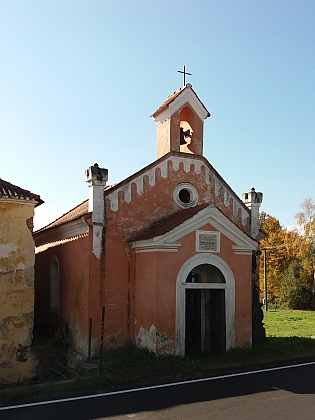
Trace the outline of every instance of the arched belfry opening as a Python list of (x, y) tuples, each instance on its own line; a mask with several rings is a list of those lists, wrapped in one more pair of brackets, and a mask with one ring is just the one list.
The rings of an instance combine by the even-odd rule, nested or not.
[(180, 113), (180, 151), (187, 153), (194, 153), (194, 129), (193, 131), (194, 123), (194, 115), (192, 111), (189, 106), (185, 106)]
[(192, 355), (204, 353), (215, 354), (215, 355), (224, 353), (226, 348), (226, 333), (225, 310), (225, 290), (226, 282), (222, 273), (217, 267), (209, 264), (201, 264), (193, 269), (188, 275), (186, 280), (185, 301), (185, 355)]
[(203, 130), (204, 120), (211, 115), (207, 110), (194, 91), (191, 84), (187, 84), (169, 97), (152, 116), (156, 123), (157, 137), (157, 156), (158, 158), (170, 152), (180, 152), (201, 155), (203, 154)]

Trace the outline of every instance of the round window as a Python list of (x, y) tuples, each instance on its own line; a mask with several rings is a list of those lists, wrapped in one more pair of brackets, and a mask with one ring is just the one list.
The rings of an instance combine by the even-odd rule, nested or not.
[(198, 194), (197, 190), (192, 184), (186, 183), (181, 183), (176, 186), (176, 187), (174, 191), (174, 199), (177, 204), (181, 207), (183, 208), (192, 207), (196, 205), (198, 201)]
[(191, 195), (189, 191), (189, 190), (183, 188), (183, 189), (180, 190), (178, 196), (179, 194), (179, 197), (180, 201), (187, 204), (188, 203), (191, 201)]

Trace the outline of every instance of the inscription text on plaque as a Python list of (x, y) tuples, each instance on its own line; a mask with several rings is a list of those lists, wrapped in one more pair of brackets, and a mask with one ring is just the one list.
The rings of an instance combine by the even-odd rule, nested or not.
[(220, 252), (220, 232), (206, 231), (201, 231), (197, 230), (196, 233), (196, 251), (199, 252)]

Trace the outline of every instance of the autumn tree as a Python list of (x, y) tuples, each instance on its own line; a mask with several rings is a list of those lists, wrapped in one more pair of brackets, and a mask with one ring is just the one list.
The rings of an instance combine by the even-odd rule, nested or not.
[[(297, 304), (295, 298), (296, 290), (298, 289), (297, 285), (304, 282), (304, 277), (307, 276), (305, 269), (308, 263), (306, 256), (308, 251), (308, 245), (301, 237), (297, 230), (288, 230), (281, 225), (277, 218), (262, 213), (260, 222), (261, 228), (266, 235), (261, 241), (261, 248), (266, 250), (266, 254), (267, 258), (266, 263), (267, 270), (268, 296), (269, 302), (292, 306), (293, 301)], [(261, 290), (263, 290), (262, 284), (264, 275), (263, 258), (261, 258), (260, 275)]]
[(311, 295), (312, 305), (312, 309), (315, 309), (315, 205), (314, 201), (310, 198), (305, 198), (302, 203), (301, 207), (303, 211), (297, 214), (296, 217), (298, 225), (300, 228), (303, 241), (306, 249), (305, 256), (305, 271), (307, 275), (304, 282), (304, 287)]

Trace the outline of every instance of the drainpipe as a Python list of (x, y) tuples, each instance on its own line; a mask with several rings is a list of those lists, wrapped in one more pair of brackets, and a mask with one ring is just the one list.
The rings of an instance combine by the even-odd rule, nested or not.
[(266, 264), (267, 252), (266, 248), (263, 249), (264, 255), (264, 305), (265, 311), (268, 311), (268, 302), (267, 285), (267, 266)]
[(88, 185), (89, 191), (89, 204), (88, 211), (92, 213), (93, 237), (93, 252), (96, 257), (99, 258), (101, 257), (103, 250), (103, 233), (105, 218), (104, 190), (108, 177), (108, 169), (99, 168), (98, 163), (95, 163), (94, 166), (90, 166), (85, 172), (86, 181)]

